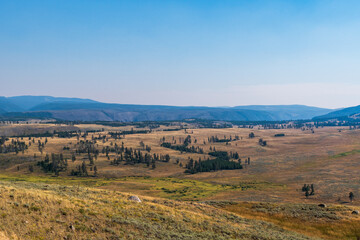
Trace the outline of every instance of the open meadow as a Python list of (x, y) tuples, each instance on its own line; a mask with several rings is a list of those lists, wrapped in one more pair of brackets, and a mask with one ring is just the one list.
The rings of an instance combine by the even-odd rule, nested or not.
[[(102, 232), (97, 239), (112, 239), (159, 238), (152, 229), (149, 234), (135, 230), (131, 236), (125, 226), (134, 229), (152, 227), (158, 229), (158, 234), (164, 234), (159, 228), (161, 222), (175, 221), (167, 219), (177, 214), (191, 214), (191, 219), (183, 226), (186, 230), (175, 227), (173, 239), (195, 239), (190, 234), (193, 220), (210, 235), (196, 235), (196, 239), (252, 239), (251, 231), (255, 231), (259, 221), (269, 224), (269, 229), (260, 239), (360, 239), (360, 216), (354, 213), (360, 209), (360, 130), (351, 130), (347, 127), (290, 128), (266, 129), (262, 126), (221, 128), (200, 128), (195, 124), (179, 122), (160, 126), (143, 125), (112, 126), (97, 124), (87, 124), (71, 125), (46, 123), (28, 124), (7, 124), (0, 126), (0, 136), (3, 136), (2, 153), (0, 152), (2, 213), (2, 230), (9, 239), (18, 238), (46, 239), (48, 233), (56, 239), (60, 236), (70, 239), (88, 239), (92, 231)], [(143, 205), (137, 205), (126, 200), (128, 195), (136, 195), (143, 199)], [(48, 215), (47, 227), (37, 233), (35, 228), (44, 222), (43, 215)], [(227, 230), (217, 230), (211, 225), (217, 222), (226, 225), (228, 220)], [(67, 225), (76, 223), (75, 231), (65, 231)], [(142, 213), (131, 212), (132, 220), (124, 216), (128, 214), (129, 208)], [(140, 216), (156, 209), (156, 216)], [(19, 218), (20, 211), (28, 214), (27, 220)], [(185, 220), (177, 218), (176, 224), (182, 225)], [(9, 223), (12, 214), (16, 215), (14, 222)], [(285, 231), (282, 236), (274, 232), (280, 230)], [(214, 211), (221, 211), (218, 220)], [(202, 221), (209, 221), (205, 228)], [(39, 210), (30, 210), (34, 205)], [(354, 197), (348, 198), (351, 191)]]

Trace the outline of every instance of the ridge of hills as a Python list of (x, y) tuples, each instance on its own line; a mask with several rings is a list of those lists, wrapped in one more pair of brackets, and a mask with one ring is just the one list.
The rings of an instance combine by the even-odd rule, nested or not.
[(346, 108), (331, 112), (327, 114), (315, 117), (314, 120), (321, 120), (340, 119), (356, 119), (360, 117), (360, 105), (358, 106), (350, 107)]
[(310, 119), (322, 115), (330, 114), (333, 110), (329, 109), (313, 107), (301, 105), (256, 105), (229, 107), (212, 107), (190, 106), (143, 105), (127, 104), (103, 103), (89, 99), (73, 98), (63, 98), (47, 96), (17, 96), (15, 97), (0, 97), (0, 117), (5, 118), (52, 118), (61, 120), (78, 121), (119, 121), (123, 122), (152, 121), (180, 120), (193, 118), (197, 119), (214, 120), (239, 121), (276, 121), (291, 120)]

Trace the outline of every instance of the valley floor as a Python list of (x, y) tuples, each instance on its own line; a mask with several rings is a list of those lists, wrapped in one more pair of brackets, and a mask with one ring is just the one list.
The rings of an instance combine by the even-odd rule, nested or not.
[[(158, 130), (143, 134), (130, 134), (120, 139), (112, 139), (109, 132), (122, 131), (132, 131), (132, 126), (115, 127), (92, 124), (68, 126), (46, 124), (20, 125), (0, 126), (0, 135), (33, 134), (56, 130), (67, 131), (91, 131), (84, 138), (68, 137), (47, 137), (47, 142), (40, 153), (37, 141), (44, 143), (45, 137), (24, 138), (10, 137), (4, 145), (16, 140), (32, 143), (24, 152), (9, 152), (0, 154), (0, 239), (176, 239), (360, 239), (360, 215), (352, 213), (360, 210), (360, 130), (351, 130), (344, 128), (326, 127), (313, 130), (307, 129), (215, 128), (207, 129), (195, 128), (163, 131), (172, 127), (161, 126)], [(218, 151), (238, 152), (242, 159), (243, 169), (202, 172), (192, 174), (184, 173), (189, 159), (206, 159), (214, 148)], [(142, 152), (147, 152), (142, 145), (150, 146), (152, 154), (170, 154), (170, 162), (157, 161), (155, 169), (143, 163), (131, 164), (111, 164), (119, 155), (110, 151), (108, 155), (100, 149), (122, 144)], [(107, 137), (104, 141), (98, 140), (93, 144), (100, 152), (92, 165), (88, 165), (89, 177), (71, 176), (71, 172), (83, 162), (89, 162), (88, 153), (76, 154), (76, 160), (71, 161), (72, 156), (78, 149), (79, 140), (92, 141), (101, 135)], [(56, 175), (52, 172), (47, 173), (36, 163), (52, 153), (61, 154), (68, 159), (67, 169)], [(164, 138), (166, 142), (183, 141), (189, 134), (193, 140), (189, 146), (204, 149), (203, 153), (182, 152), (160, 146)], [(315, 194), (307, 197), (302, 190), (304, 184), (314, 184)], [(214, 136), (221, 138), (240, 137), (228, 143), (207, 141)], [(143, 202), (139, 203), (127, 199), (132, 195), (138, 195)], [(259, 145), (260, 138), (268, 141), (266, 146)], [(351, 202), (348, 192), (353, 192), (355, 196)], [(251, 164), (243, 163), (251, 156)], [(93, 168), (96, 164), (98, 170), (96, 175)], [(138, 127), (139, 131), (150, 129)], [(250, 138), (249, 133), (254, 133), (255, 137)], [(323, 203), (327, 207), (318, 207)]]

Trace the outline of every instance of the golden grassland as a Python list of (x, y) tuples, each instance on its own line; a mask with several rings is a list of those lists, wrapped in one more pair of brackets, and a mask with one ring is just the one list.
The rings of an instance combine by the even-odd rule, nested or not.
[(72, 186), (64, 186), (53, 184), (18, 182), (0, 182), (0, 231), (10, 239), (312, 239), (307, 236), (290, 230), (286, 230), (271, 223), (260, 220), (244, 218), (239, 215), (202, 203), (177, 201), (141, 196), (142, 203), (138, 203), (128, 200), (129, 194), (119, 192)]
[[(125, 193), (117, 191), (95, 188), (100, 184), (83, 179), (76, 184), (64, 181), (60, 178), (56, 178), (51, 184), (44, 179), (37, 181), (35, 176), (31, 179), (11, 178), (3, 176), (0, 182), (0, 231), (11, 239), (357, 239), (360, 235), (359, 229), (360, 223), (360, 217), (350, 213), (360, 207), (333, 205), (321, 208), (313, 204), (292, 204), (245, 202), (213, 201), (200, 202), (167, 200), (163, 198), (140, 196), (142, 203), (133, 202), (127, 199), (133, 193)], [(93, 187), (84, 187), (88, 185)]]
[(213, 205), (246, 218), (260, 220), (272, 223), (283, 228), (313, 237), (318, 237), (324, 239), (358, 239), (360, 236), (360, 218), (356, 215), (352, 215), (351, 212), (354, 211), (354, 207), (350, 207), (335, 205), (327, 206), (325, 209), (313, 204), (285, 204), (263, 203), (246, 202), (236, 203), (224, 203), (214, 203)]
[[(338, 128), (330, 127), (315, 129), (315, 133), (296, 129), (266, 130), (233, 128), (223, 129), (194, 129), (168, 132), (162, 131), (154, 131), (148, 134), (140, 134), (126, 135), (125, 139), (116, 140), (110, 139), (105, 143), (98, 141), (98, 149), (116, 143), (120, 145), (123, 141), (125, 146), (140, 149), (140, 140), (151, 147), (151, 153), (168, 154), (172, 157), (169, 163), (157, 163), (156, 169), (147, 168), (144, 164), (112, 166), (104, 154), (100, 154), (95, 162), (100, 177), (119, 178), (128, 176), (171, 177), (194, 180), (215, 184), (237, 186), (244, 184), (258, 185), (257, 189), (249, 188), (245, 191), (226, 191), (220, 195), (220, 191), (214, 192), (213, 198), (223, 197), (227, 200), (250, 201), (260, 201), (264, 200), (273, 201), (304, 202), (326, 202), (337, 203), (347, 200), (347, 195), (351, 191), (360, 197), (360, 177), (359, 173), (360, 165), (360, 131), (343, 129), (340, 133)], [(34, 143), (24, 154), (3, 154), (0, 163), (6, 173), (28, 174), (28, 165), (37, 161), (47, 153), (62, 153), (70, 160), (77, 138), (49, 138), (42, 156)], [(238, 152), (243, 159), (251, 156), (251, 165), (239, 170), (235, 170), (201, 173), (192, 175), (184, 174), (185, 169), (176, 164), (176, 160), (185, 165), (191, 156), (194, 160), (207, 158), (210, 146), (220, 150)], [(173, 138), (184, 138), (189, 134), (198, 141), (192, 145), (204, 148), (205, 154), (182, 153), (160, 146), (160, 139), (164, 137), (168, 142)], [(213, 136), (224, 137), (239, 135), (242, 139), (228, 144), (222, 143), (202, 144), (208, 137)], [(316, 189), (316, 195), (309, 199), (305, 198), (300, 190), (303, 184), (314, 184)], [(111, 127), (94, 125), (79, 125), (82, 129), (95, 130), (101, 130), (106, 127), (113, 132), (125, 127)], [(86, 158), (85, 154), (73, 162), (69, 160), (68, 172), (60, 175), (65, 176)], [(258, 143), (258, 138), (263, 138), (269, 144), (265, 147), (261, 147)], [(90, 133), (86, 139), (90, 140), (93, 135), (105, 134), (107, 130), (100, 133)], [(116, 184), (115, 189), (119, 187), (126, 192), (126, 185)], [(256, 137), (252, 139), (247, 138), (250, 132), (254, 132)], [(36, 168), (34, 174), (43, 175), (40, 169)], [(285, 137), (273, 137), (278, 133), (285, 133)], [(64, 146), (70, 147), (70, 151), (63, 150)], [(116, 156), (110, 153), (110, 161)], [(39, 157), (33, 160), (34, 153)], [(132, 126), (126, 126), (127, 131)], [(358, 205), (359, 201), (352, 203)], [(19, 165), (20, 170), (16, 171)]]
[[(93, 239), (158, 239), (237, 239), (245, 239), (254, 237), (253, 233), (258, 232), (258, 239), (300, 239), (304, 238), (337, 239), (356, 239), (360, 237), (360, 218), (350, 213), (360, 207), (360, 131), (328, 127), (315, 129), (315, 134), (309, 130), (291, 129), (282, 129), (274, 130), (233, 128), (219, 129), (193, 129), (174, 131), (161, 131), (166, 127), (162, 126), (150, 133), (126, 135), (125, 139), (114, 140), (110, 138), (105, 143), (98, 141), (98, 148), (124, 142), (125, 146), (140, 149), (140, 141), (151, 147), (151, 153), (168, 154), (172, 157), (169, 163), (158, 162), (155, 169), (148, 168), (144, 164), (112, 166), (103, 153), (94, 161), (98, 169), (98, 177), (81, 178), (69, 176), (70, 171), (80, 164), (87, 156), (79, 156), (75, 162), (69, 161), (68, 171), (61, 173), (59, 177), (44, 173), (37, 166), (31, 174), (27, 167), (44, 158), (46, 153), (63, 153), (65, 157), (70, 158), (78, 139), (74, 138), (49, 138), (42, 155), (34, 144), (23, 153), (0, 154), (0, 182), (3, 187), (4, 206), (2, 213), (11, 210), (1, 221), (4, 222), (15, 216), (19, 218), (17, 225), (3, 225), (2, 232), (11, 239), (16, 236), (20, 239), (49, 239), (45, 236), (64, 237), (71, 239), (90, 239), (91, 234), (96, 235)], [(238, 152), (243, 160), (251, 156), (251, 164), (240, 170), (229, 170), (192, 174), (186, 174), (176, 161), (185, 165), (191, 156), (194, 160), (207, 158), (211, 147), (217, 150)], [(205, 154), (195, 154), (185, 153), (161, 147), (160, 139), (164, 137), (168, 141), (188, 136), (198, 140), (192, 146), (204, 148)], [(45, 198), (58, 199), (70, 205), (65, 206), (57, 205), (55, 200), (47, 202), (48, 207), (43, 207), (41, 211), (46, 215), (50, 214), (54, 220), (44, 225), (43, 214), (21, 207), (27, 201), (32, 203), (37, 199), (43, 202)], [(113, 219), (105, 215), (106, 211), (117, 211), (102, 201), (114, 202), (117, 198), (125, 207), (121, 209), (121, 216), (130, 215), (134, 221), (108, 224)], [(134, 126), (112, 127), (93, 124), (70, 126), (75, 129), (103, 131), (98, 133), (89, 133), (86, 139), (105, 134), (109, 131), (130, 130)], [(32, 129), (55, 129), (68, 127), (48, 124), (34, 124), (30, 127), (25, 125), (11, 126), (11, 133)], [(234, 141), (227, 145), (223, 143), (203, 143), (211, 136), (226, 137), (240, 135), (240, 140)], [(315, 195), (306, 198), (300, 188), (305, 184), (315, 184)], [(189, 222), (178, 215), (169, 220), (168, 212), (184, 211), (195, 218)], [(148, 220), (144, 211), (166, 215), (165, 220)], [(28, 224), (23, 224), (16, 210), (22, 209), (30, 214)], [(127, 200), (128, 193), (142, 196), (144, 203), (136, 204)], [(17, 200), (8, 198), (11, 191), (28, 193)], [(268, 144), (264, 148), (258, 144), (259, 137), (265, 139)], [(349, 202), (348, 195), (351, 190), (355, 195), (354, 202)], [(325, 203), (330, 206), (324, 208), (316, 207), (320, 203)], [(84, 208), (96, 215), (80, 213)], [(248, 138), (249, 132), (254, 132), (256, 137), (252, 139)], [(169, 228), (167, 220), (179, 227)], [(160, 213), (152, 209), (154, 204), (161, 209)], [(233, 217), (242, 219), (241, 223), (234, 223)], [(213, 219), (205, 221), (206, 227), (202, 226), (201, 219)], [(67, 228), (71, 224), (75, 226), (75, 232)], [(59, 213), (60, 209), (68, 209), (66, 214)], [(279, 133), (284, 133), (285, 137), (274, 137)], [(201, 235), (199, 229), (203, 229), (207, 235)], [(81, 206), (76, 204), (79, 199), (83, 202)], [(268, 226), (259, 231), (261, 224)], [(62, 150), (64, 146), (68, 146), (71, 150)], [(34, 219), (30, 217), (37, 214), (41, 216)], [(45, 138), (36, 138), (35, 143), (39, 140), (44, 141)], [(165, 235), (175, 231), (174, 236)], [(111, 160), (116, 156), (110, 153)], [(94, 227), (96, 222), (102, 226)], [(41, 231), (34, 230), (36, 225)], [(7, 126), (2, 126), (0, 132)], [(27, 137), (22, 140), (28, 142)]]

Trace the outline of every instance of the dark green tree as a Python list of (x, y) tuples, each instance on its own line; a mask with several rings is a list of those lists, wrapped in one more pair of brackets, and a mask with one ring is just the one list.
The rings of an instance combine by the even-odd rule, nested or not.
[(350, 192), (349, 194), (349, 198), (351, 202), (353, 201), (354, 197), (354, 196), (353, 192)]

